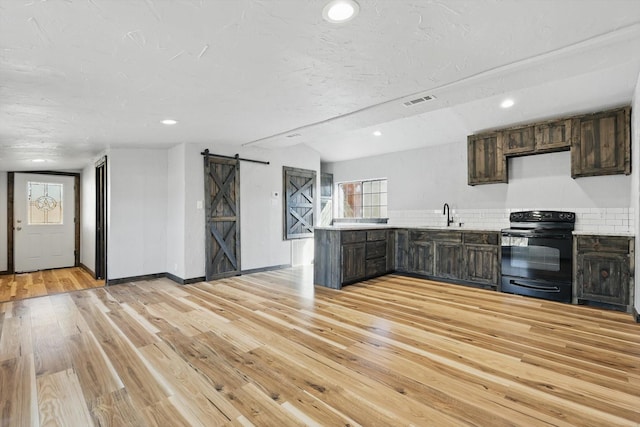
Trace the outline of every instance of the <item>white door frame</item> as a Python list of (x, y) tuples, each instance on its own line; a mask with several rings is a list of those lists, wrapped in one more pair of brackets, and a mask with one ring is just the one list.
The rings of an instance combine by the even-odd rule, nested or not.
[(63, 172), (53, 171), (14, 171), (8, 172), (7, 187), (7, 228), (8, 240), (7, 263), (7, 273), (15, 273), (15, 253), (14, 248), (15, 244), (14, 202), (14, 191), (15, 173), (43, 174), (48, 175), (53, 175), (74, 176), (74, 191), (75, 195), (74, 200), (75, 223), (74, 232), (75, 235), (74, 240), (74, 266), (80, 266), (80, 227), (81, 223), (80, 212), (80, 173)]

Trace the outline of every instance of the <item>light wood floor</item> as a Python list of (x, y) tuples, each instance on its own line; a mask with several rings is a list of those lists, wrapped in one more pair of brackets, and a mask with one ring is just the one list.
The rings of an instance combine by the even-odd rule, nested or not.
[(96, 280), (84, 269), (77, 267), (38, 271), (37, 272), (13, 274), (0, 275), (0, 302), (10, 301), (54, 294), (59, 293), (92, 288), (104, 286), (104, 280)]
[(180, 287), (165, 279), (93, 289), (0, 304), (0, 413), (2, 426), (51, 425), (76, 426), (287, 425), (364, 426), (418, 425), (451, 426), (571, 425), (588, 426), (638, 425), (640, 421), (640, 326), (627, 314), (564, 304), (391, 275), (336, 291), (312, 286), (312, 269), (296, 268)]

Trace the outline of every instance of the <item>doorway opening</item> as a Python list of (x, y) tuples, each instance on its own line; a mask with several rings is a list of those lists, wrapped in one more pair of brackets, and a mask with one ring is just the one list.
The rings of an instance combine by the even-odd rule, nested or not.
[(100, 279), (107, 280), (107, 158), (104, 157), (96, 163), (95, 172), (96, 194), (96, 236), (95, 259), (95, 278)]

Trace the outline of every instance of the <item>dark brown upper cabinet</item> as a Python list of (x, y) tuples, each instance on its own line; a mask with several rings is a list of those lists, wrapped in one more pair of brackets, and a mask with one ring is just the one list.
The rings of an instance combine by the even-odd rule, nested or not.
[(567, 119), (547, 122), (521, 127), (507, 129), (500, 132), (501, 137), (503, 138), (504, 154), (508, 156), (528, 155), (558, 151), (565, 151), (570, 149), (572, 140), (572, 124), (577, 119)]
[(600, 175), (625, 174), (631, 174), (630, 145), (630, 107), (586, 115), (576, 119), (577, 124), (572, 128), (573, 140), (571, 151), (572, 178)]
[(535, 149), (534, 126), (526, 126), (528, 127), (523, 127), (508, 129), (500, 132), (499, 137), (503, 138), (504, 154), (508, 156), (529, 153), (533, 152)]
[(499, 137), (499, 133), (489, 133), (491, 134), (472, 135), (468, 136), (468, 184), (473, 185), (493, 183), (506, 183), (508, 179), (507, 164), (506, 158), (503, 151), (503, 138)]
[(564, 151), (570, 149), (572, 142), (572, 129), (577, 119), (567, 119), (550, 122), (541, 123), (534, 126), (535, 130), (535, 151), (538, 153), (556, 151)]
[(632, 110), (628, 107), (603, 112), (549, 121), (468, 136), (468, 185), (508, 182), (507, 165), (507, 158), (510, 157), (571, 150), (571, 169), (573, 178), (600, 175), (631, 174), (630, 114)]

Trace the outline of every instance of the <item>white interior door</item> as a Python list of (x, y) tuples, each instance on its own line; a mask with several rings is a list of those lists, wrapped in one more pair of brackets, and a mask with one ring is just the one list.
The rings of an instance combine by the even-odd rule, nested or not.
[(75, 265), (75, 232), (74, 219), (75, 205), (74, 176), (69, 176), (19, 173), (15, 173), (14, 178), (14, 259), (16, 272), (25, 272), (45, 269), (69, 267)]

